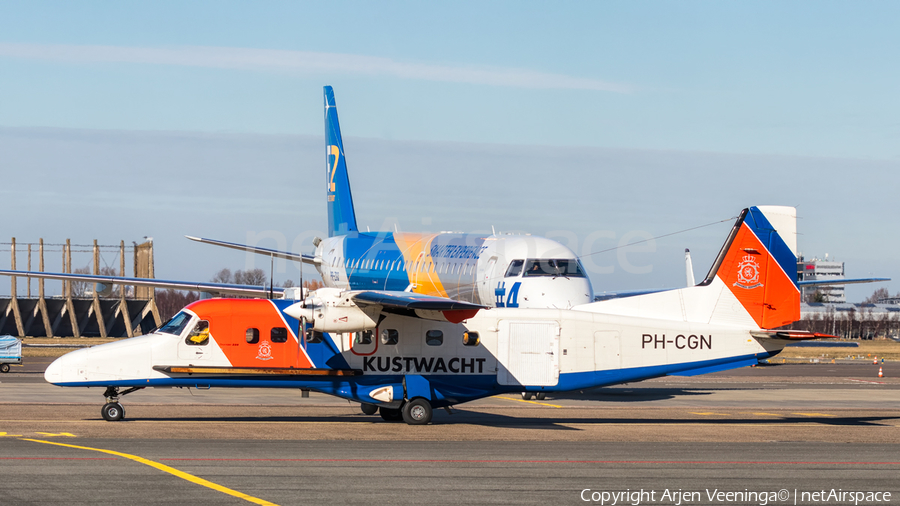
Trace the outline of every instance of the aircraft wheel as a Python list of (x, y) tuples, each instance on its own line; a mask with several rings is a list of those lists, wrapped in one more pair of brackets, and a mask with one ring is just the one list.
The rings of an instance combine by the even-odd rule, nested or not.
[(521, 395), (523, 400), (528, 400), (534, 397), (534, 394), (529, 392), (522, 392)]
[(406, 403), (402, 409), (402, 415), (405, 422), (410, 425), (423, 425), (427, 424), (432, 420), (433, 410), (429, 401), (423, 398), (416, 398)]
[(8, 373), (10, 370), (10, 365), (5, 363), (4, 364), (0, 364), (0, 372), (4, 373)]
[(388, 422), (395, 422), (402, 421), (403, 417), (400, 409), (380, 407), (379, 412), (382, 419)]
[(544, 400), (546, 397), (546, 393), (544, 392), (540, 392), (535, 394), (535, 398), (538, 400)]
[(120, 403), (116, 402), (114, 403), (108, 403), (103, 406), (101, 413), (104, 419), (108, 421), (118, 421), (123, 419), (125, 414), (124, 409)]
[(367, 403), (362, 403), (361, 405), (361, 409), (364, 414), (369, 415), (373, 415), (377, 412), (379, 408), (376, 405)]

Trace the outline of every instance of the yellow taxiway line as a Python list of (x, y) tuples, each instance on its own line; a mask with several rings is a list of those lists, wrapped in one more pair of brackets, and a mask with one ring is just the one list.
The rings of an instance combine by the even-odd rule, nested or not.
[(533, 404), (551, 407), (558, 408), (562, 408), (563, 406), (552, 404), (534, 401), (514, 398), (505, 397), (501, 396), (496, 396), (496, 398), (507, 400), (515, 401)]
[(195, 476), (163, 464), (158, 463), (138, 456), (110, 450), (75, 445), (63, 443), (25, 438), (21, 440), (98, 452), (114, 455), (135, 461), (157, 469), (188, 481), (249, 502), (263, 506), (278, 506), (271, 502), (248, 495)]

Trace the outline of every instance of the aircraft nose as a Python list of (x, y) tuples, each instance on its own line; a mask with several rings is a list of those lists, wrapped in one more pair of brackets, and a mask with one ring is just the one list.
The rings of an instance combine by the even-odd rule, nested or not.
[(45, 370), (44, 377), (46, 381), (52, 384), (58, 384), (76, 381), (78, 380), (79, 365), (83, 369), (86, 350), (76, 350), (60, 357), (53, 361)]

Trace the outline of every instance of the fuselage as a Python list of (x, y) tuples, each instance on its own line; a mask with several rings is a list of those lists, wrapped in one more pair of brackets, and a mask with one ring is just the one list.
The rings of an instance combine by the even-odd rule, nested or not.
[(495, 307), (546, 308), (569, 308), (592, 301), (593, 291), (590, 281), (573, 251), (554, 240), (529, 235), (514, 235), (443, 233), (352, 232), (322, 240), (316, 248), (316, 264), (326, 286), (352, 290), (370, 290), (409, 291)]
[[(50, 364), (45, 373), (46, 381), (63, 386), (107, 386), (260, 387), (305, 388), (362, 402), (393, 406), (405, 399), (425, 395), (435, 406), (450, 405), (504, 392), (528, 391), (561, 391), (614, 384), (665, 375), (732, 368), (753, 363), (774, 353), (748, 333), (752, 326), (626, 316), (610, 303), (599, 302), (572, 309), (536, 309), (498, 308), (484, 311), (461, 323), (442, 322), (388, 314), (372, 332), (300, 333), (299, 321), (284, 313), (291, 301), (273, 300), (209, 299), (193, 303), (154, 334), (72, 352)], [(699, 294), (704, 288), (699, 287), (685, 290)], [(712, 290), (722, 291), (721, 283)]]

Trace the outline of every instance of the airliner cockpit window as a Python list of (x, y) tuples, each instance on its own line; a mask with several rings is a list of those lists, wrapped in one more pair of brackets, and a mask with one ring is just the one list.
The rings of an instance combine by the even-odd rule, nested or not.
[(159, 328), (157, 332), (176, 335), (180, 335), (191, 319), (191, 314), (184, 312), (179, 312), (163, 326)]
[(513, 277), (518, 276), (521, 272), (524, 264), (524, 260), (516, 259), (511, 262), (506, 272), (505, 277)]
[(544, 276), (557, 277), (563, 276), (566, 277), (586, 277), (583, 270), (577, 259), (529, 259), (526, 261), (524, 277)]

